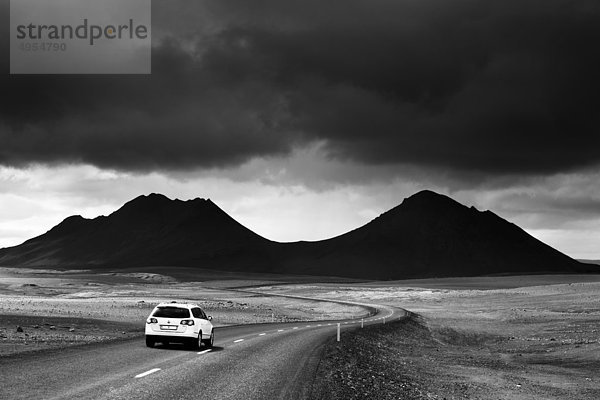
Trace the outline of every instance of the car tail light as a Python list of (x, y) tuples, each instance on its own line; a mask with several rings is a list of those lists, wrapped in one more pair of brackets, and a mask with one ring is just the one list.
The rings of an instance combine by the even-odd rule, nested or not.
[(194, 325), (194, 321), (192, 320), (182, 320), (181, 323), (181, 325), (185, 325), (192, 326)]
[(147, 320), (147, 324), (159, 323), (157, 322), (159, 321), (155, 318), (150, 318)]

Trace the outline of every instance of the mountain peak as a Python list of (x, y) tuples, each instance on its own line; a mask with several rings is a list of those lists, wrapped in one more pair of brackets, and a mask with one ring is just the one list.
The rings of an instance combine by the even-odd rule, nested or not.
[(161, 194), (151, 193), (151, 194), (139, 196), (128, 202), (109, 216), (114, 221), (119, 221), (123, 229), (131, 229), (128, 227), (138, 227), (139, 230), (142, 225), (146, 230), (159, 229), (174, 229), (174, 227), (192, 224), (202, 220), (206, 224), (210, 221), (221, 226), (232, 219), (216, 205), (208, 199), (197, 198), (190, 200), (183, 201), (178, 199), (171, 199)]
[(171, 202), (172, 200), (166, 196), (162, 194), (158, 193), (152, 193), (145, 195), (141, 195), (135, 198), (127, 203), (125, 204), (132, 203), (162, 203)]
[(176, 198), (172, 199), (162, 194), (158, 193), (150, 193), (146, 195), (141, 195), (129, 201), (124, 205), (131, 204), (138, 205), (142, 204), (159, 205), (173, 203), (193, 203), (200, 204), (215, 205), (210, 199), (197, 197), (193, 199), (184, 201)]
[(422, 205), (426, 206), (447, 205), (459, 206), (464, 207), (464, 206), (451, 198), (445, 195), (429, 190), (422, 190), (407, 198), (403, 201), (401, 205)]
[(443, 197), (448, 197), (428, 189), (424, 189), (408, 197), (409, 198), (424, 198)]
[(440, 194), (430, 190), (423, 190), (406, 198), (397, 206), (385, 212), (373, 221), (389, 223), (396, 221), (402, 223), (407, 218), (414, 218), (428, 217), (440, 218), (438, 216), (458, 213), (462, 213), (469, 209), (446, 195)]

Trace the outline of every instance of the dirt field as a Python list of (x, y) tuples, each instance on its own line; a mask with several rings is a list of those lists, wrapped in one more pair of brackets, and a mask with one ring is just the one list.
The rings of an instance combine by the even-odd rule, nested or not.
[(426, 398), (445, 399), (600, 399), (600, 378), (596, 377), (600, 366), (600, 276), (556, 276), (475, 278), (363, 283), (319, 283), (303, 278), (292, 285), (293, 279), (266, 277), (210, 277), (201, 282), (180, 281), (154, 272), (92, 275), (88, 272), (24, 271), (0, 269), (0, 356), (53, 347), (62, 347), (143, 335), (144, 321), (152, 307), (160, 301), (185, 300), (200, 303), (213, 318), (216, 325), (277, 321), (332, 319), (362, 316), (369, 312), (364, 308), (323, 302), (277, 297), (271, 295), (288, 295), (381, 304), (402, 307), (416, 314), (410, 323), (389, 324), (372, 330), (365, 329), (345, 338), (341, 344), (329, 346), (323, 364), (326, 368), (326, 387), (337, 388), (324, 398), (382, 398), (407, 399)]
[[(336, 319), (368, 315), (368, 310), (362, 307), (345, 306), (334, 303), (283, 298), (228, 289), (225, 280), (198, 282), (179, 282), (171, 277), (154, 273), (107, 273), (99, 275), (84, 271), (66, 272), (46, 270), (17, 270), (0, 268), (0, 356), (52, 347), (61, 347), (110, 340), (115, 340), (143, 334), (144, 323), (152, 308), (159, 302), (177, 300), (198, 303), (213, 317), (213, 323), (217, 326), (266, 322), (306, 321), (324, 319)], [(238, 279), (230, 282), (232, 286), (250, 286), (257, 282)]]
[[(369, 396), (369, 388), (376, 384), (382, 390), (379, 398), (496, 399), (600, 399), (600, 379), (596, 373), (600, 368), (600, 285), (597, 277), (566, 277), (477, 278), (484, 287), (515, 287), (520, 283), (534, 286), (507, 289), (473, 290), (472, 279), (447, 281), (449, 289), (438, 281), (420, 281), (421, 285), (435, 288), (378, 285), (342, 285), (338, 287), (313, 285), (274, 286), (259, 289), (265, 292), (357, 301), (374, 302), (403, 307), (418, 314), (418, 320), (408, 325), (398, 324), (384, 328), (386, 333), (365, 331), (346, 343), (329, 349), (329, 357), (338, 368), (339, 376), (333, 376), (331, 382), (346, 382), (332, 398), (365, 398)], [(361, 379), (374, 381), (369, 385), (360, 385)], [(384, 396), (386, 386), (393, 390)], [(367, 377), (361, 371), (372, 371)], [(535, 286), (550, 281), (551, 285)], [(468, 286), (472, 289), (455, 289)]]

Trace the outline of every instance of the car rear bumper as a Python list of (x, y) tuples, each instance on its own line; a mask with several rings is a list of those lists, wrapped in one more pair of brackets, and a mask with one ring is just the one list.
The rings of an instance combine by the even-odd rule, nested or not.
[[(148, 338), (156, 338), (156, 342), (161, 340), (158, 338), (167, 338), (198, 339), (198, 332), (194, 331), (193, 327), (177, 327), (182, 330), (176, 330), (178, 331), (170, 330), (163, 330), (159, 328), (160, 325), (152, 324), (154, 325), (147, 324), (146, 326), (145, 333)], [(208, 340), (211, 336), (211, 332), (202, 332), (202, 340)]]
[(179, 341), (186, 342), (190, 340), (196, 340), (198, 337), (198, 335), (186, 334), (184, 335), (180, 334), (166, 333), (158, 335), (152, 334), (146, 334), (146, 339), (151, 339), (157, 342), (164, 340), (168, 340), (176, 343)]

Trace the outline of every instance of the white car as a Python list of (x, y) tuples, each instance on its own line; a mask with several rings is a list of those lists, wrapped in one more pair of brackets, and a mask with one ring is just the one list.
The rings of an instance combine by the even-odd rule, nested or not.
[(206, 315), (198, 305), (194, 304), (172, 302), (170, 303), (161, 303), (154, 308), (147, 320), (145, 329), (146, 343), (147, 347), (154, 347), (155, 343), (160, 342), (166, 345), (172, 342), (183, 343), (190, 346), (195, 349), (199, 348), (203, 344), (208, 348), (212, 348), (214, 341), (214, 331), (212, 323), (212, 317)]

